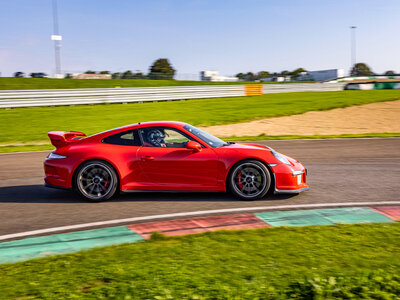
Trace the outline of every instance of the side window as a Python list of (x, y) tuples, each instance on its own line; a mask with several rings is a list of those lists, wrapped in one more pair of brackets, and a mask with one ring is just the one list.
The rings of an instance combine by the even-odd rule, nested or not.
[(120, 133), (107, 137), (103, 140), (104, 143), (117, 145), (136, 146), (141, 146), (141, 143), (139, 135), (137, 130), (130, 130), (132, 131), (127, 131)]
[(164, 130), (165, 136), (165, 140), (166, 144), (185, 144), (184, 146), (186, 147), (186, 143), (191, 140), (190, 139), (179, 132), (171, 129), (166, 129)]
[(187, 141), (194, 140), (178, 130), (172, 128), (164, 127), (150, 127), (146, 128), (138, 129), (141, 135), (143, 140), (143, 146), (152, 147), (159, 147), (180, 148), (186, 148)]

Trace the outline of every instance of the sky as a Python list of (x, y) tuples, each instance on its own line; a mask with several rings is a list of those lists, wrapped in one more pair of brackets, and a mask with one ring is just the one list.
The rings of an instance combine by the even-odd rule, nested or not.
[[(108, 70), (113, 72), (129, 70), (147, 72), (151, 64), (158, 58), (168, 58), (182, 79), (195, 79), (201, 70), (217, 70), (222, 75), (233, 75), (240, 72), (248, 72), (293, 70), (300, 67), (310, 70), (341, 68), (348, 72), (351, 65), (351, 49), (350, 26), (356, 26), (356, 44), (357, 62), (366, 62), (377, 74), (391, 69), (400, 74), (400, 0), (287, 0), (283, 1), (261, 0), (58, 0), (59, 30), (63, 38), (61, 50), (61, 67), (64, 73), (69, 72), (74, 73), (89, 70)], [(0, 0), (0, 76), (11, 76), (15, 71), (32, 72), (45, 72), (52, 75), (55, 69), (54, 46), (50, 38), (53, 33), (52, 0)]]

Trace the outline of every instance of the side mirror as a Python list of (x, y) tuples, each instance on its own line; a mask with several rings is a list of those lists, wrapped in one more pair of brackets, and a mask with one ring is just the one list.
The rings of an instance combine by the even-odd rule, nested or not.
[(200, 144), (194, 141), (191, 141), (187, 142), (186, 148), (195, 151), (193, 152), (197, 152), (201, 151), (202, 148)]

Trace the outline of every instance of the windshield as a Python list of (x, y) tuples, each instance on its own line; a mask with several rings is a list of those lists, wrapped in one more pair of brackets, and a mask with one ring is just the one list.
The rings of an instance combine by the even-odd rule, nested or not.
[(191, 125), (186, 124), (183, 128), (197, 137), (206, 143), (213, 148), (218, 147), (224, 146), (228, 144), (220, 139), (206, 132)]

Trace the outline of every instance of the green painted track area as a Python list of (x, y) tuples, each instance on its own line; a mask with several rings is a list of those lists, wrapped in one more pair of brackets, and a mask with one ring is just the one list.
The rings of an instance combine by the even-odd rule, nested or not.
[(350, 208), (322, 209), (305, 210), (283, 211), (256, 213), (255, 215), (262, 220), (272, 226), (296, 226), (319, 225), (329, 225), (347, 223), (349, 224), (354, 223), (360, 223), (393, 222), (393, 220), (367, 207), (354, 207)]
[(124, 226), (120, 226), (116, 227), (113, 227), (60, 234), (38, 237), (27, 238), (20, 240), (0, 243), (0, 263), (5, 263), (14, 262), (51, 255), (75, 252), (81, 250), (97, 247), (102, 247), (110, 245), (134, 242), (144, 240), (141, 236)]
[(278, 211), (218, 216), (201, 217), (189, 219), (182, 219), (121, 226), (44, 236), (27, 238), (19, 240), (0, 243), (0, 263), (9, 263), (47, 256), (76, 252), (81, 250), (112, 245), (137, 242), (150, 238), (151, 234), (156, 231), (162, 234), (175, 236), (221, 229), (245, 229), (265, 227), (288, 226), (329, 225), (348, 223), (385, 223), (399, 220), (400, 212), (400, 205), (390, 207), (356, 207), (325, 209), (317, 209), (286, 211)]

